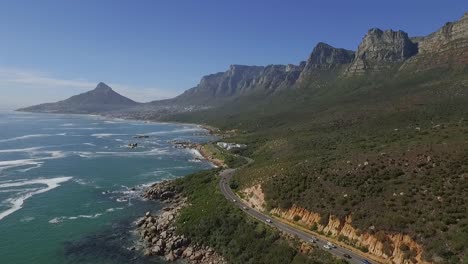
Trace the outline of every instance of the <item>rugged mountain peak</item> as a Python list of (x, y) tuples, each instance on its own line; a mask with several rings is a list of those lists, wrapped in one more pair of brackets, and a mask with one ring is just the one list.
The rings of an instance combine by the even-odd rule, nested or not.
[(299, 77), (299, 83), (303, 82), (309, 77), (315, 73), (319, 70), (329, 70), (337, 67), (342, 65), (351, 63), (354, 57), (354, 51), (344, 49), (340, 48), (336, 48), (328, 44), (323, 42), (319, 42), (314, 48), (311, 54), (308, 59), (305, 63), (302, 71)]
[(400, 30), (396, 31), (392, 30), (383, 30), (376, 28), (371, 28), (363, 39), (358, 48), (354, 61), (347, 70), (347, 74), (358, 74), (366, 72), (375, 72), (387, 68), (395, 63), (404, 61), (417, 53), (417, 45), (410, 40), (407, 33)]
[(437, 52), (442, 50), (445, 46), (451, 42), (464, 39), (466, 41), (468, 38), (468, 12), (466, 12), (459, 21), (452, 22), (448, 22), (441, 28), (437, 31), (423, 38), (420, 43), (419, 48), (421, 53), (430, 52)]
[(321, 42), (319, 42), (315, 47), (312, 52), (307, 62), (306, 68), (311, 67), (316, 67), (314, 68), (324, 66), (328, 69), (330, 65), (343, 64), (350, 63), (354, 57), (354, 52), (352, 51), (340, 48), (336, 48), (328, 44)]
[(112, 91), (112, 88), (110, 87), (106, 84), (102, 82), (98, 83), (98, 84), (94, 90), (97, 91)]
[(418, 55), (413, 57), (404, 64), (401, 69), (406, 69), (411, 68), (419, 71), (433, 68), (444, 67), (450, 67), (468, 64), (468, 12), (465, 12), (459, 21), (449, 22), (435, 32), (425, 37), (419, 37), (417, 41), (419, 50)]

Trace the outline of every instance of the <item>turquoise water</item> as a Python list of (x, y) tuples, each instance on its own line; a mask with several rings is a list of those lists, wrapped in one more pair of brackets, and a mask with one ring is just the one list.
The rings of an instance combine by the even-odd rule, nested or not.
[[(204, 142), (212, 139), (205, 131), (194, 125), (137, 122), (106, 119), (102, 117), (1, 112), (0, 117), (0, 263), (48, 263), (158, 263), (162, 261), (144, 258), (137, 253), (127, 249), (131, 244), (130, 223), (147, 210), (156, 211), (162, 206), (155, 202), (143, 201), (138, 194), (145, 185), (165, 179), (170, 179), (211, 167), (209, 163), (195, 158), (197, 154), (188, 150), (172, 148), (170, 140), (190, 140), (194, 142)], [(132, 138), (137, 134), (145, 134), (150, 138), (140, 139)], [(138, 143), (138, 147), (132, 150), (126, 146), (130, 143)]]

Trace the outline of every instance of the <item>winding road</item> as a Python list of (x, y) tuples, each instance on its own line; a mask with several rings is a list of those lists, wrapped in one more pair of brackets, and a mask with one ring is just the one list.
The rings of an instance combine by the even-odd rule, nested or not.
[[(274, 226), (280, 230), (295, 236), (307, 242), (312, 243), (311, 239), (318, 238), (302, 230), (286, 224), (280, 221), (270, 217), (270, 216), (251, 207), (240, 199), (232, 190), (229, 185), (230, 180), (237, 169), (228, 169), (230, 168), (222, 170), (219, 174), (220, 178), (219, 187), (225, 198), (234, 203), (242, 210), (249, 215), (263, 222), (271, 221), (270, 225)], [(346, 259), (349, 263), (372, 263), (370, 262), (365, 262), (365, 257), (347, 249), (337, 246), (336, 248), (330, 249), (327, 251), (340, 258)], [(315, 244), (324, 250), (328, 250), (323, 247), (328, 241), (321, 237)], [(344, 258), (345, 253), (352, 258)], [(247, 159), (250, 165), (253, 160)]]

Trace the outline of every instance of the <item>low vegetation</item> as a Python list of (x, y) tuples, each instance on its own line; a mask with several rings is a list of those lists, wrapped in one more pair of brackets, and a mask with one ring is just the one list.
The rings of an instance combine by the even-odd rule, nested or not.
[(232, 149), (234, 150), (226, 150), (219, 147), (216, 144), (212, 143), (208, 143), (203, 146), (205, 151), (211, 156), (216, 159), (222, 160), (228, 167), (233, 168), (239, 167), (245, 164), (246, 160), (238, 155), (238, 150)]
[(225, 199), (219, 191), (217, 185), (218, 181), (217, 174), (218, 170), (211, 170), (190, 175), (175, 181), (176, 189), (187, 196), (191, 205), (183, 209), (177, 220), (177, 230), (195, 242), (210, 246), (226, 258), (229, 263), (266, 263), (270, 264), (301, 263), (347, 263), (342, 260), (335, 259), (331, 254), (319, 249), (313, 249), (309, 254), (298, 254), (296, 248), (298, 242), (283, 240), (278, 232), (267, 225), (247, 216), (230, 202)]
[(365, 232), (398, 232), (409, 234), (425, 248), (424, 259), (448, 263), (468, 262), (468, 152), (468, 67), (456, 70), (436, 70), (429, 72), (395, 75), (391, 72), (371, 77), (328, 80), (266, 98), (260, 104), (256, 94), (220, 108), (171, 117), (179, 121), (207, 123), (225, 130), (238, 129), (239, 133), (232, 140), (250, 146), (243, 154), (252, 157), (255, 162), (241, 170), (235, 177), (235, 183), (241, 188), (261, 182), (268, 208), (288, 208), (295, 204), (325, 216), (332, 214), (341, 217), (352, 215), (353, 225)]

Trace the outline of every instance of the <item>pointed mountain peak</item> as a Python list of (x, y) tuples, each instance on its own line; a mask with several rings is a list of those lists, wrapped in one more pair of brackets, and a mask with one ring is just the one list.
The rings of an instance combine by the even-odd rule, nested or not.
[(98, 84), (95, 89), (97, 91), (112, 91), (112, 88), (110, 87), (106, 84), (102, 82), (98, 83)]

